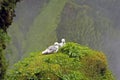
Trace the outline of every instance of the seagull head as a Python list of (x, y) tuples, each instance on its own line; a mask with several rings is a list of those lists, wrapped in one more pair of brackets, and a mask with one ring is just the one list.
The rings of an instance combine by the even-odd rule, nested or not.
[(54, 45), (56, 45), (56, 46), (60, 44), (57, 42), (55, 42)]
[(65, 39), (64, 38), (60, 40), (62, 41), (60, 42), (65, 43)]

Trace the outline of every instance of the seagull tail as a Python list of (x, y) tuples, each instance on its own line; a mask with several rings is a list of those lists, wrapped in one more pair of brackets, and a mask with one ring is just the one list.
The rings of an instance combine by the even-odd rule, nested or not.
[(42, 51), (42, 54), (47, 54), (47, 53), (46, 49), (45, 51)]

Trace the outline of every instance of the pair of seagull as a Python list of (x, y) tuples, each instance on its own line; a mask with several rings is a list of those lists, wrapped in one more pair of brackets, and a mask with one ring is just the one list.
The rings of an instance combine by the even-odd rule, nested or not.
[(42, 51), (42, 55), (43, 54), (56, 53), (59, 49), (60, 47), (64, 46), (65, 42), (65, 39), (61, 39), (61, 43), (55, 42), (54, 45), (48, 47), (46, 50)]

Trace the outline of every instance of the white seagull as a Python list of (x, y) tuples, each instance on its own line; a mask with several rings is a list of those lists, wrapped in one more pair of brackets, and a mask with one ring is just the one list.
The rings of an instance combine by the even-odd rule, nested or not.
[(61, 43), (59, 43), (59, 47), (63, 47), (66, 43), (65, 44), (65, 39), (61, 39)]
[(55, 42), (54, 45), (50, 46), (45, 50), (41, 53), (44, 54), (56, 53), (58, 51), (59, 47), (59, 43), (57, 42)]

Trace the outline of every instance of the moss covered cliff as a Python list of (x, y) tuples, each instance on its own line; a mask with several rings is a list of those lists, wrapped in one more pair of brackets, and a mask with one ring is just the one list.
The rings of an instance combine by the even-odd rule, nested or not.
[(31, 53), (31, 56), (21, 61), (16, 64), (15, 65), (14, 69), (10, 70), (7, 75), (7, 80), (114, 80), (113, 76), (109, 70), (107, 64), (106, 58), (104, 54), (101, 52), (96, 51), (84, 46), (82, 46), (76, 43), (69, 42), (56, 53), (52, 54), (44, 55), (41, 54), (41, 52)]
[(7, 28), (11, 25), (13, 18), (15, 15), (14, 11), (15, 13), (14, 9), (16, 5), (16, 3), (20, 1), (21, 0), (0, 0), (0, 80), (4, 79), (4, 76), (6, 72), (7, 64), (5, 57), (5, 53), (4, 50), (6, 49), (6, 45), (9, 39), (7, 33)]

